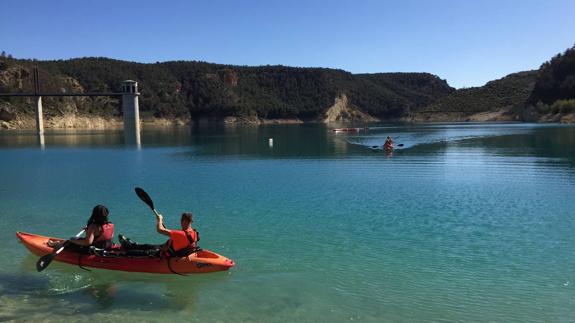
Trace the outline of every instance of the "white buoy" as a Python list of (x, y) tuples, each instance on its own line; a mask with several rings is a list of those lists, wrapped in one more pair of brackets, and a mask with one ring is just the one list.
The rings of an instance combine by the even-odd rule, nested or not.
[(269, 141), (269, 147), (272, 148), (273, 146), (273, 138), (269, 138), (268, 143)]

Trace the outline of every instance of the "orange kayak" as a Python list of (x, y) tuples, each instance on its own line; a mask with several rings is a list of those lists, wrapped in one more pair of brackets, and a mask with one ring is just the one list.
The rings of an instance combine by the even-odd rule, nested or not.
[[(111, 270), (148, 273), (169, 274), (175, 273), (180, 274), (205, 273), (221, 271), (225, 271), (234, 266), (234, 262), (229, 259), (214, 252), (203, 250), (193, 253), (185, 257), (162, 258), (156, 257), (129, 257), (125, 256), (107, 257), (102, 257), (90, 254), (81, 254), (81, 253), (64, 249), (54, 260), (74, 265)], [(29, 251), (38, 256), (43, 256), (51, 253), (55, 250), (47, 245), (48, 240), (63, 240), (61, 239), (21, 232), (17, 232), (16, 235), (19, 240)]]
[(332, 131), (337, 132), (358, 132), (363, 128), (335, 128), (337, 129), (332, 129)]

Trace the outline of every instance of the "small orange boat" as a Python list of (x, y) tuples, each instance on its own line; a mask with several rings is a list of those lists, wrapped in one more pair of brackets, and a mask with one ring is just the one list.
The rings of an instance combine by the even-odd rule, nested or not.
[[(167, 274), (179, 274), (208, 273), (212, 272), (225, 271), (234, 266), (234, 262), (227, 258), (209, 250), (201, 250), (184, 257), (160, 258), (162, 257), (135, 257), (125, 256), (103, 257), (95, 255), (81, 253), (64, 249), (61, 253), (56, 256), (54, 260), (74, 265), (111, 270), (133, 272)], [(64, 240), (44, 236), (21, 232), (17, 232), (16, 235), (19, 240), (29, 251), (38, 256), (43, 256), (51, 253), (55, 250), (47, 245), (48, 240)]]
[(358, 132), (363, 128), (337, 128), (335, 129), (331, 129), (335, 132)]

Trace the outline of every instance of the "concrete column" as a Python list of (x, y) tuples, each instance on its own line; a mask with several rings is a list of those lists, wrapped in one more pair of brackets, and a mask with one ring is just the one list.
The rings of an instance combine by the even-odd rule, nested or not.
[(140, 146), (141, 143), (140, 138), (140, 129), (139, 106), (139, 101), (138, 99), (139, 93), (124, 93), (122, 97), (122, 108), (123, 114), (124, 132), (124, 136), (126, 144)]
[(39, 134), (43, 134), (44, 132), (43, 118), (42, 103), (42, 97), (40, 96), (36, 96), (35, 98), (34, 96), (36, 108), (36, 117), (37, 133)]

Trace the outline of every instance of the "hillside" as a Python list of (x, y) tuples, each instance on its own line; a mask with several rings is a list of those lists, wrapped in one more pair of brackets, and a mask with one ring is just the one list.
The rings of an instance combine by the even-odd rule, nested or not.
[(539, 69), (536, 82), (533, 90), (527, 101), (527, 106), (524, 112), (526, 118), (542, 121), (548, 121), (575, 122), (575, 45), (561, 54), (558, 54), (549, 61), (544, 63)]
[(556, 56), (549, 61), (542, 64), (539, 70), (514, 73), (501, 79), (492, 81), (481, 87), (459, 89), (427, 106), (415, 110), (412, 114), (410, 120), (419, 122), (430, 121), (513, 121), (546, 122), (575, 122), (575, 46)]
[[(575, 122), (575, 46), (543, 64), (539, 70), (514, 73), (479, 87), (455, 90), (437, 76), (426, 73), (392, 73), (354, 74), (341, 70), (322, 68), (300, 68), (281, 66), (237, 66), (188, 61), (179, 61), (145, 64), (102, 58), (85, 58), (51, 61), (21, 60), (0, 56), (0, 92), (30, 92), (32, 88), (32, 68), (36, 66), (40, 69), (41, 92), (118, 92), (121, 80), (132, 79), (139, 81), (141, 117), (146, 121), (170, 123), (182, 123), (206, 119), (230, 122), (324, 122), (393, 120), (428, 121), (508, 121)], [(44, 110), (48, 127), (98, 127), (122, 122), (119, 99), (102, 97), (95, 98), (75, 97), (71, 98), (44, 98)], [(12, 98), (0, 97), (0, 127), (33, 127), (33, 107), (31, 98)]]
[[(42, 92), (89, 92), (118, 91), (122, 80), (131, 79), (139, 81), (141, 95), (140, 108), (144, 118), (186, 119), (197, 120), (209, 118), (221, 120), (232, 117), (242, 120), (256, 121), (263, 119), (291, 119), (319, 121), (338, 98), (345, 96), (349, 110), (357, 111), (351, 116), (364, 116), (368, 118), (395, 119), (405, 117), (412, 111), (428, 104), (454, 91), (446, 82), (433, 75), (424, 73), (407, 73), (353, 74), (340, 70), (321, 68), (299, 68), (280, 66), (263, 66), (257, 67), (222, 65), (202, 62), (177, 61), (146, 64), (99, 58), (87, 58), (53, 61), (38, 61), (3, 58), (0, 62), (0, 92), (26, 92), (32, 89), (31, 69), (35, 66), (39, 67)], [(117, 100), (106, 98), (45, 98), (44, 103), (45, 112), (48, 117), (68, 115), (95, 116), (106, 118), (116, 118), (122, 115)], [(29, 115), (33, 112), (30, 99), (22, 98), (0, 98), (0, 108), (11, 113)], [(346, 121), (346, 115), (341, 115), (338, 120)]]
[(445, 120), (454, 121), (488, 121), (519, 120), (518, 109), (523, 106), (529, 97), (537, 79), (537, 71), (527, 71), (511, 74), (498, 80), (491, 81), (480, 87), (466, 88), (457, 90), (449, 95), (442, 98), (430, 105), (416, 111), (413, 115), (413, 119), (417, 121), (441, 121)]

